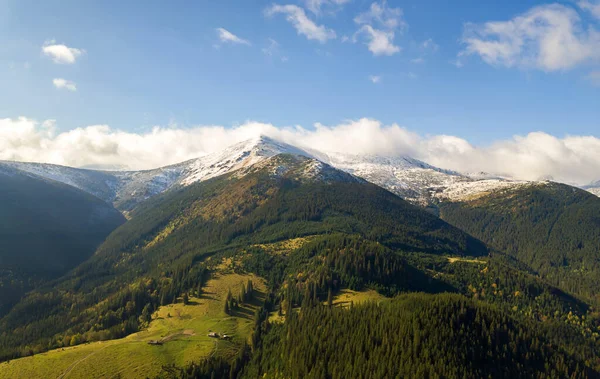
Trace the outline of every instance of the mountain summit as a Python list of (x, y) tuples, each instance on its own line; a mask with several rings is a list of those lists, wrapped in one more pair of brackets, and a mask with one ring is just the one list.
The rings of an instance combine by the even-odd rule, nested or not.
[(214, 153), (181, 164), (187, 167), (183, 170), (181, 178), (176, 183), (186, 185), (205, 180), (233, 171), (250, 166), (263, 160), (281, 154), (302, 155), (310, 158), (314, 157), (307, 152), (294, 146), (281, 142), (265, 136), (259, 136), (259, 137), (244, 141), (231, 146), (220, 152)]

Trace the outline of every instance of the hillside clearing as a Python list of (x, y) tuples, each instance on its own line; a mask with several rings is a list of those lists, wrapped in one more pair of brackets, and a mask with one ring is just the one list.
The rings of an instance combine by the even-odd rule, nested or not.
[(458, 257), (448, 257), (448, 262), (451, 263), (461, 262), (466, 263), (486, 264), (488, 262), (483, 260), (477, 259), (469, 259)]

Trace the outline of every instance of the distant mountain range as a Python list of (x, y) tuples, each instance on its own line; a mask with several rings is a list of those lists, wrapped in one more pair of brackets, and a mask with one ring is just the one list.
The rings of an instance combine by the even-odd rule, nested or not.
[[(174, 187), (185, 186), (250, 166), (267, 158), (283, 153), (302, 155), (316, 159), (387, 189), (408, 201), (425, 206), (435, 204), (441, 201), (459, 201), (499, 190), (529, 185), (536, 182), (517, 181), (484, 173), (472, 174), (463, 174), (453, 171), (441, 169), (409, 157), (391, 157), (372, 155), (355, 155), (340, 153), (327, 153), (304, 149), (281, 142), (265, 136), (261, 136), (232, 146), (222, 151), (177, 164), (150, 170), (134, 171), (106, 171), (83, 169), (47, 164), (2, 161), (0, 166), (11, 167), (38, 176), (68, 184), (110, 203), (126, 214), (135, 208), (140, 202)], [(600, 194), (600, 183), (593, 186), (586, 187), (591, 193)]]

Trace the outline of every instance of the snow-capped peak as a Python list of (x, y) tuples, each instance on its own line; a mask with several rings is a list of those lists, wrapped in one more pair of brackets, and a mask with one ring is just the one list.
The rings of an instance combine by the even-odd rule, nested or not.
[(179, 184), (186, 186), (196, 182), (206, 180), (241, 168), (248, 167), (265, 159), (280, 154), (287, 154), (300, 155), (312, 158), (312, 155), (303, 150), (288, 144), (278, 141), (266, 136), (259, 136), (259, 137), (244, 141), (231, 146), (220, 152), (210, 154), (194, 160), (190, 161), (184, 176), (179, 180)]

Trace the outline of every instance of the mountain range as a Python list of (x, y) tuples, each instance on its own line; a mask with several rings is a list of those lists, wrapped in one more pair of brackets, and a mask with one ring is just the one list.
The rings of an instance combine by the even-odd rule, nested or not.
[(0, 179), (0, 197), (0, 234), (12, 238), (8, 249), (0, 250), (0, 291), (14, 294), (7, 303), (0, 303), (0, 378), (38, 377), (233, 378), (271, 377), (318, 378), (418, 376), (425, 377), (600, 377), (600, 301), (600, 198), (581, 189), (549, 181), (516, 181), (484, 173), (466, 174), (440, 169), (408, 157), (360, 156), (303, 149), (264, 136), (233, 145), (222, 151), (174, 165), (147, 171), (100, 171), (32, 163), (0, 162)]
[[(486, 173), (472, 174), (465, 174), (437, 168), (419, 160), (408, 157), (394, 157), (370, 155), (355, 155), (340, 153), (327, 153), (296, 147), (265, 136), (261, 136), (234, 145), (220, 152), (210, 154), (178, 164), (150, 170), (134, 171), (105, 171), (82, 169), (46, 164), (2, 161), (0, 165), (14, 168), (35, 175), (67, 184), (94, 195), (105, 201), (112, 203), (116, 208), (126, 213), (135, 208), (137, 204), (171, 188), (189, 185), (196, 182), (205, 180), (248, 166), (275, 155), (283, 153), (297, 154), (317, 159), (334, 167), (362, 178), (389, 190), (410, 202), (422, 205), (430, 205), (443, 201), (459, 200), (498, 190), (527, 185), (534, 183), (497, 177)], [(586, 187), (593, 193), (597, 194), (599, 186), (590, 185)]]

